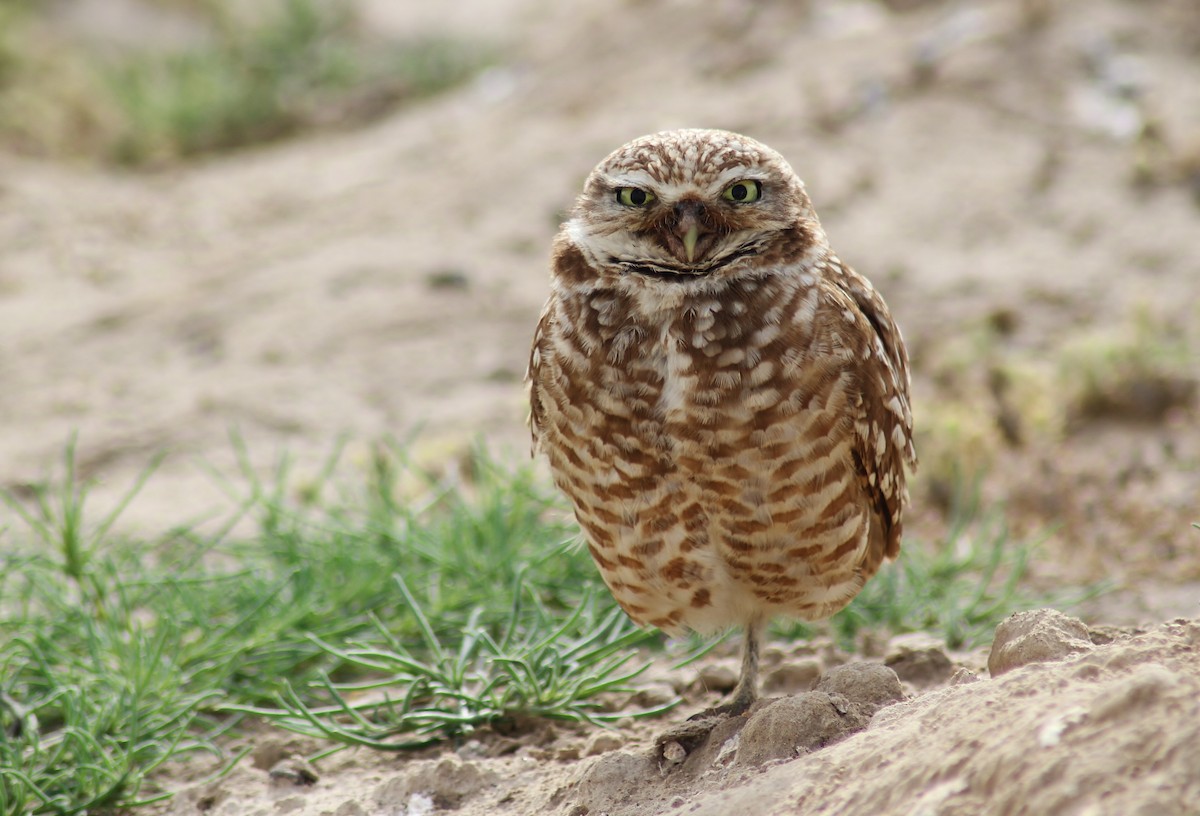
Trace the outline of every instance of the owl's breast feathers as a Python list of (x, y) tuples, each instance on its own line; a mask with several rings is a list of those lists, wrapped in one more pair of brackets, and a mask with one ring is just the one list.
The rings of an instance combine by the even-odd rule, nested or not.
[[(572, 499), (592, 553), (614, 592), (634, 618), (670, 629), (681, 619), (690, 626), (694, 610), (676, 610), (672, 619), (638, 611), (638, 595), (621, 593), (624, 582), (654, 582), (680, 562), (699, 575), (709, 569), (707, 560), (686, 558), (689, 550), (710, 550), (755, 593), (757, 603), (810, 618), (822, 617), (842, 606), (885, 559), (898, 555), (906, 495), (904, 465), (914, 465), (907, 356), (900, 335), (882, 299), (867, 282), (828, 253), (813, 263), (760, 265), (761, 273), (699, 287), (649, 283), (641, 289), (595, 285), (598, 276), (575, 246), (560, 240), (555, 250), (555, 287), (538, 324), (530, 360), (531, 427), (534, 443), (548, 453), (557, 483)], [(801, 593), (806, 560), (815, 574), (822, 559), (830, 564), (825, 577)], [(658, 563), (656, 556), (664, 541), (684, 558)], [(691, 607), (709, 603), (707, 591)]]

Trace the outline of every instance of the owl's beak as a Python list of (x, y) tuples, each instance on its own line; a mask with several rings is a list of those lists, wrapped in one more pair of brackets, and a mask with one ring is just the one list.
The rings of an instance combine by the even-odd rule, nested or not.
[(683, 242), (687, 258), (689, 263), (694, 261), (695, 249), (696, 244), (699, 237), (699, 226), (693, 222), (683, 237)]
[(699, 201), (685, 200), (676, 204), (674, 209), (676, 218), (673, 231), (675, 235), (681, 242), (688, 263), (695, 262), (697, 244), (703, 234), (701, 230), (703, 222), (703, 206)]

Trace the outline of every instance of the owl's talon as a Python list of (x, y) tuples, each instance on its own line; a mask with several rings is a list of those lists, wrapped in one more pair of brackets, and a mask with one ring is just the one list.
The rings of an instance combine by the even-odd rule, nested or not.
[(687, 718), (687, 722), (709, 720), (718, 720), (723, 718), (739, 716), (745, 713), (749, 710), (749, 704), (744, 704), (736, 702), (732, 702), (703, 710)]

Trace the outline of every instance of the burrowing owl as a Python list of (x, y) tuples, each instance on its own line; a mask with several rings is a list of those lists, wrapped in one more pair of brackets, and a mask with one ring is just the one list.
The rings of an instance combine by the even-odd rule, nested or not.
[(534, 446), (547, 454), (556, 483), (571, 500), (591, 553), (609, 589), (632, 620), (676, 634), (690, 628), (704, 633), (740, 624), (746, 631), (741, 679), (726, 710), (740, 714), (756, 699), (758, 641), (766, 621), (777, 615), (821, 620), (847, 605), (882, 563), (898, 555), (906, 498), (905, 465), (914, 466), (907, 351), (885, 303), (869, 282), (834, 255), (799, 178), (780, 154), (747, 137), (724, 131), (691, 129), (647, 135), (616, 150), (591, 173), (569, 219), (554, 240), (551, 293), (536, 330), (529, 368)]

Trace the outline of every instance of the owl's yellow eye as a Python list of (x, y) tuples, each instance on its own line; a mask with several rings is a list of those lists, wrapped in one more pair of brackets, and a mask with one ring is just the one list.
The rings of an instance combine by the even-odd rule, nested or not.
[(761, 198), (762, 186), (758, 180), (743, 180), (732, 184), (723, 191), (722, 198), (737, 203), (752, 203), (757, 201)]
[(655, 200), (655, 196), (650, 192), (641, 188), (633, 187), (621, 187), (616, 190), (617, 201), (624, 206), (635, 207), (642, 207), (646, 206)]

